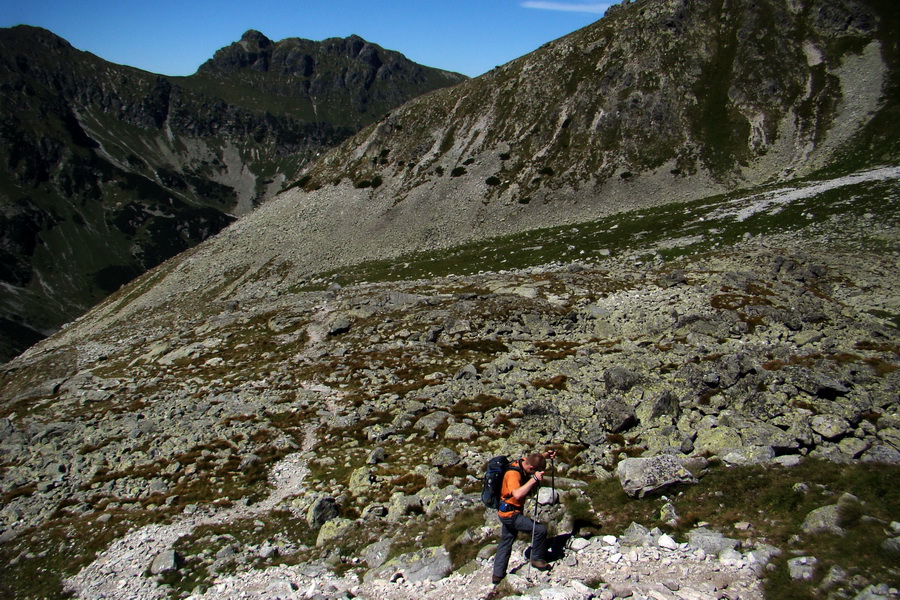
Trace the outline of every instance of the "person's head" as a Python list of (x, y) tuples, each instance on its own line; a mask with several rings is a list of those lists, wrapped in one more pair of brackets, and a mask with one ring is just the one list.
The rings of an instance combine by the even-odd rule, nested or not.
[(528, 474), (532, 474), (537, 472), (546, 470), (546, 459), (541, 453), (534, 453), (525, 458), (522, 462), (522, 469)]

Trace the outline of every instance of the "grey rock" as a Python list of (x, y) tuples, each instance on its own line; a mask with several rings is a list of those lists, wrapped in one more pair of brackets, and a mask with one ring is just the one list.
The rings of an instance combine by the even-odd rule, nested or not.
[(806, 516), (802, 525), (802, 530), (806, 533), (810, 534), (823, 533), (834, 533), (842, 536), (845, 532), (839, 525), (840, 517), (840, 506), (836, 504), (819, 508), (812, 511)]
[(763, 569), (768, 565), (771, 559), (781, 554), (781, 549), (767, 544), (758, 544), (754, 549), (747, 553), (747, 559), (751, 566), (758, 574), (762, 573)]
[(0, 421), (0, 443), (4, 442), (12, 437), (14, 433), (19, 433), (19, 431), (12, 423), (8, 418), (2, 418)]
[(336, 336), (348, 332), (352, 326), (352, 321), (345, 315), (335, 315), (327, 322), (326, 327), (327, 334), (330, 336)]
[(619, 396), (610, 396), (600, 400), (594, 405), (593, 414), (589, 417), (581, 417), (577, 415), (567, 418), (568, 423), (571, 428), (580, 432), (580, 437), (584, 443), (591, 445), (603, 442), (609, 433), (617, 433), (628, 430), (636, 424), (636, 420), (634, 408)]
[(768, 423), (762, 422), (740, 427), (739, 432), (743, 445), (748, 446), (768, 446), (778, 450), (794, 449), (798, 447), (798, 443), (783, 430)]
[(418, 512), (419, 513), (424, 512), (424, 508), (422, 498), (416, 495), (410, 496), (399, 493), (393, 496), (388, 510), (387, 520), (391, 522), (400, 522), (409, 514)]
[(251, 453), (244, 456), (242, 458), (238, 468), (242, 471), (245, 471), (254, 466), (260, 463), (261, 460), (259, 456)]
[(360, 556), (370, 568), (377, 568), (381, 566), (387, 561), (393, 542), (392, 538), (385, 538), (368, 546), (361, 551)]
[(794, 467), (799, 465), (802, 461), (801, 457), (797, 455), (784, 455), (773, 458), (773, 462), (785, 467)]
[(769, 446), (745, 446), (729, 452), (723, 456), (723, 461), (730, 465), (750, 465), (763, 464), (771, 461), (775, 456), (775, 452), (773, 448)]
[(216, 559), (221, 560), (226, 560), (234, 558), (238, 552), (238, 547), (233, 544), (228, 544), (219, 550), (215, 555)]
[(445, 434), (445, 438), (449, 440), (468, 440), (478, 436), (478, 430), (474, 427), (466, 423), (454, 423), (448, 427)]
[(617, 467), (616, 474), (624, 490), (629, 496), (641, 498), (649, 494), (657, 492), (677, 484), (694, 484), (698, 481), (676, 458), (670, 455), (659, 455), (648, 458), (629, 458), (620, 462)]
[(843, 568), (838, 565), (833, 565), (822, 581), (820, 585), (822, 589), (828, 589), (841, 584), (847, 580), (848, 574)]
[(636, 546), (638, 547), (652, 544), (653, 540), (648, 528), (636, 522), (632, 522), (619, 538), (619, 543), (624, 546)]
[(307, 511), (306, 518), (307, 522), (311, 528), (316, 529), (320, 528), (327, 522), (337, 517), (339, 513), (337, 503), (333, 497), (319, 497), (314, 501)]
[(617, 391), (622, 392), (627, 391), (637, 383), (639, 379), (635, 373), (624, 367), (616, 366), (608, 369), (604, 373), (604, 380), (607, 391), (611, 393)]
[(795, 371), (796, 376), (793, 380), (800, 389), (818, 397), (829, 398), (845, 395), (851, 390), (848, 387), (836, 379), (826, 374), (805, 369)]
[(846, 435), (851, 431), (851, 427), (848, 421), (842, 417), (828, 414), (813, 416), (811, 420), (811, 426), (813, 430), (824, 438), (830, 440)]
[(896, 591), (891, 589), (887, 584), (875, 584), (867, 587), (855, 596), (853, 600), (895, 600), (897, 597)]
[(467, 364), (460, 368), (454, 375), (454, 379), (459, 380), (473, 380), (478, 379), (478, 372), (476, 367), (471, 364)]
[(373, 449), (366, 461), (367, 464), (372, 465), (379, 464), (385, 461), (387, 456), (385, 451), (383, 447), (378, 447)]
[(415, 424), (416, 429), (422, 430), (428, 434), (434, 435), (439, 428), (445, 424), (451, 417), (451, 413), (444, 411), (436, 411), (423, 416), (417, 420)]
[(896, 465), (900, 463), (900, 451), (890, 446), (883, 444), (875, 444), (861, 454), (859, 458), (864, 462), (883, 463)]
[(173, 571), (178, 569), (179, 556), (174, 549), (167, 549), (155, 557), (152, 562), (150, 568), (150, 572), (154, 575), (158, 575), (167, 572)]
[(364, 575), (364, 581), (368, 583), (378, 580), (396, 581), (399, 576), (408, 582), (435, 581), (445, 578), (452, 570), (452, 564), (449, 552), (442, 547), (432, 547), (399, 556), (389, 561), (379, 568), (371, 570)]
[(896, 537), (893, 537), (886, 540), (882, 543), (882, 548), (887, 552), (894, 555), (900, 555), (900, 536)]
[(791, 579), (802, 581), (811, 581), (815, 575), (815, 571), (818, 561), (815, 557), (805, 556), (788, 560), (788, 568)]
[(690, 531), (687, 535), (689, 547), (702, 550), (708, 555), (712, 555), (716, 556), (725, 550), (733, 549), (738, 545), (739, 541), (735, 539), (728, 538), (721, 533), (701, 527)]
[(681, 412), (681, 409), (678, 397), (670, 390), (666, 390), (650, 399), (643, 402), (635, 409), (635, 414), (642, 423), (646, 423), (664, 416), (671, 417), (677, 419)]
[(708, 452), (715, 455), (723, 456), (729, 452), (744, 447), (738, 430), (727, 426), (720, 426), (707, 429), (700, 430), (694, 442), (694, 452), (699, 453)]
[(559, 500), (559, 493), (555, 490), (549, 487), (542, 487), (538, 490), (537, 501), (541, 506), (547, 506), (556, 504)]
[(318, 534), (316, 542), (316, 547), (326, 547), (331, 541), (344, 535), (351, 531), (357, 526), (355, 522), (351, 520), (342, 518), (337, 518), (325, 522), (321, 527)]
[(819, 342), (824, 338), (824, 334), (821, 331), (805, 329), (795, 334), (794, 339), (796, 344), (801, 347)]
[(451, 467), (457, 465), (461, 460), (459, 455), (455, 451), (450, 448), (442, 447), (432, 456), (432, 465), (439, 468)]
[(659, 280), (659, 284), (664, 287), (673, 287), (679, 285), (687, 284), (687, 279), (684, 271), (679, 269), (663, 275)]
[(417, 295), (396, 291), (391, 291), (388, 295), (388, 301), (390, 305), (397, 306), (411, 306), (419, 303), (422, 299), (422, 297)]
[(371, 467), (367, 465), (358, 468), (353, 471), (349, 479), (348, 486), (350, 492), (356, 495), (362, 495), (368, 490), (374, 481), (375, 477)]

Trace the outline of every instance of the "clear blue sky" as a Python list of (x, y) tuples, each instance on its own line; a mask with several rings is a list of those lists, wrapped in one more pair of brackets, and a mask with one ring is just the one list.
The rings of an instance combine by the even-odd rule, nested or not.
[(114, 63), (129, 65), (163, 75), (190, 75), (217, 50), (238, 40), (247, 29), (257, 29), (274, 41), (290, 37), (319, 40), (356, 34), (387, 49), (397, 50), (417, 63), (476, 76), (529, 52), (546, 43), (598, 20), (611, 3), (582, 0), (549, 1), (499, 0), (229, 0), (0, 0), (0, 28), (23, 24), (44, 27), (82, 49)]

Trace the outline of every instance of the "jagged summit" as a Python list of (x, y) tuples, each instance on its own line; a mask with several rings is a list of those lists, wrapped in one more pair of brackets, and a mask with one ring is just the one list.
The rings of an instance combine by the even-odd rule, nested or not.
[(7, 35), (29, 40), (33, 42), (38, 43), (49, 48), (72, 48), (71, 44), (63, 38), (44, 28), (22, 24), (7, 29)]
[[(437, 74), (451, 81), (460, 82), (466, 80), (465, 76), (429, 68), (413, 63), (397, 52), (384, 49), (355, 35), (344, 38), (328, 38), (320, 42), (299, 38), (288, 38), (274, 43), (258, 30), (247, 30), (239, 41), (216, 52), (214, 56), (200, 67), (198, 73), (213, 74), (233, 73), (245, 69), (258, 72), (318, 80), (324, 75), (323, 71), (331, 69), (342, 60), (351, 61), (344, 66), (351, 71), (367, 70), (380, 79), (390, 78), (423, 82)], [(373, 77), (366, 80), (369, 84), (375, 81)]]

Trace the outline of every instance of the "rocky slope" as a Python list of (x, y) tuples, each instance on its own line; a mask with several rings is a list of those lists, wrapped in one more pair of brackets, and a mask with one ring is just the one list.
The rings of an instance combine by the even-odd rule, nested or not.
[(251, 30), (239, 42), (220, 51), (191, 78), (165, 77), (110, 63), (76, 49), (48, 31), (22, 26), (0, 31), (0, 108), (5, 116), (0, 132), (0, 158), (5, 166), (0, 177), (0, 274), (5, 285), (0, 301), (0, 357), (8, 358), (73, 318), (135, 276), (218, 232), (235, 218), (275, 195), (313, 158), (412, 97), (465, 79), (461, 76), (425, 67), (356, 37), (315, 42), (294, 39), (274, 42)]
[[(404, 105), (312, 166), (295, 188), (114, 294), (80, 319), (4, 366), (0, 383), (2, 477), (1, 590), (20, 598), (52, 597), (65, 588), (86, 599), (137, 588), (142, 596), (241, 597), (471, 597), (484, 593), (495, 524), (478, 503), (479, 476), (488, 457), (549, 445), (559, 450), (559, 503), (545, 497), (544, 516), (572, 545), (547, 579), (510, 577), (499, 591), (545, 597), (719, 598), (754, 597), (896, 597), (898, 532), (896, 480), (900, 466), (898, 228), (900, 177), (891, 117), (896, 108), (896, 17), (880, 2), (820, 1), (717, 5), (646, 0), (627, 4), (597, 23), (483, 77)], [(646, 130), (621, 118), (612, 129), (599, 126), (642, 97), (668, 108)], [(640, 140), (663, 162), (628, 162), (626, 149)], [(768, 137), (750, 136), (751, 106)], [(658, 90), (648, 84), (653, 71), (674, 79)], [(784, 168), (816, 176), (785, 180)], [(571, 98), (596, 104), (578, 111)], [(692, 60), (669, 65), (680, 51)]]
[[(446, 597), (487, 582), (488, 553), (448, 580), (461, 548), (488, 549), (493, 535), (475, 494), (484, 461), (493, 454), (522, 452), (533, 444), (556, 446), (564, 453), (558, 472), (565, 502), (545, 513), (561, 534), (572, 531), (587, 482), (609, 479), (628, 456), (673, 456), (700, 476), (711, 461), (786, 469), (805, 457), (879, 465), (900, 463), (897, 222), (900, 172), (890, 169), (803, 187), (670, 207), (653, 215), (633, 214), (525, 238), (510, 238), (485, 261), (543, 251), (569, 260), (553, 264), (380, 283), (349, 283), (373, 272), (343, 273), (346, 286), (271, 293), (265, 271), (197, 299), (199, 309), (173, 325), (169, 310), (147, 311), (138, 319), (78, 337), (56, 336), (9, 364), (3, 378), (3, 556), (17, 573), (32, 573), (47, 586), (65, 573), (81, 597), (98, 597), (134, 577), (150, 599), (167, 593), (162, 583), (230, 598), (254, 589), (286, 598), (313, 588), (336, 598), (347, 589), (362, 597)], [(776, 539), (745, 537), (704, 557), (689, 540), (660, 548), (659, 533), (638, 543), (600, 540), (541, 585), (567, 587), (571, 576), (588, 583), (592, 594), (654, 593), (661, 598), (683, 598), (664, 586), (665, 568), (686, 569), (676, 579), (703, 598), (712, 569), (735, 569), (735, 594), (759, 594), (759, 575)], [(644, 587), (616, 587), (613, 572), (622, 559), (648, 570)], [(140, 300), (138, 284), (111, 298), (98, 312), (111, 313)], [(675, 239), (669, 232), (684, 215), (704, 232)], [(766, 521), (738, 509), (738, 515), (762, 532)], [(596, 235), (620, 231), (606, 245), (598, 248)], [(679, 515), (692, 509), (687, 498), (675, 501)], [(420, 584), (412, 564), (430, 565)], [(600, 497), (594, 515), (603, 522), (606, 498)], [(841, 589), (861, 591), (861, 582), (843, 581)], [(423, 256), (423, 267), (435, 270), (440, 260)], [(591, 578), (601, 563), (606, 587)], [(512, 579), (508, 585), (525, 587), (542, 582)], [(861, 581), (886, 584), (884, 572)], [(156, 578), (144, 574), (159, 555)], [(22, 597), (37, 597), (6, 581)], [(565, 240), (561, 250), (545, 240)]]

